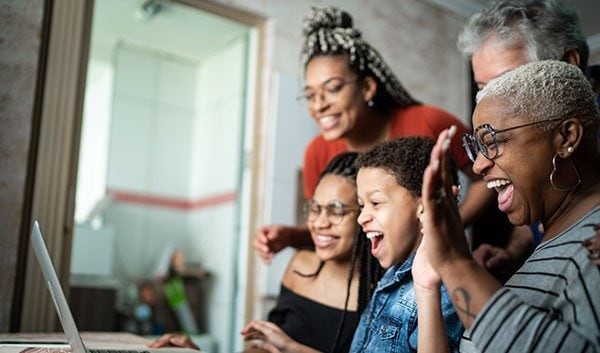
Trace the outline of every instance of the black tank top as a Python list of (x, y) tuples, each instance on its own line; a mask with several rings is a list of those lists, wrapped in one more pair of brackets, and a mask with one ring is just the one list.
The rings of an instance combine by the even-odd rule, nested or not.
[[(300, 343), (323, 352), (331, 352), (343, 311), (317, 302), (297, 294), (282, 285), (277, 304), (269, 314), (268, 320), (278, 325), (291, 338)], [(354, 311), (348, 310), (335, 353), (349, 351), (353, 336), (361, 315)], [(342, 297), (346, 293), (340, 293)]]

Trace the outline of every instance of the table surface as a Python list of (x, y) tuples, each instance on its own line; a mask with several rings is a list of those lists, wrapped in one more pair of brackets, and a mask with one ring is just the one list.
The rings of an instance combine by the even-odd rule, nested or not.
[[(49, 342), (62, 342), (67, 343), (65, 335), (61, 333), (12, 333), (10, 334), (0, 334), (0, 341), (22, 341), (24, 345), (14, 346), (0, 346), (0, 352), (5, 353), (40, 353), (44, 352), (53, 353), (71, 352), (70, 347), (58, 348), (55, 346), (51, 348), (45, 347), (41, 347), (40, 343)], [(114, 348), (116, 344), (120, 348), (127, 349), (138, 349), (143, 348), (151, 341), (142, 337), (128, 333), (116, 332), (82, 332), (81, 335), (83, 341), (88, 348)]]

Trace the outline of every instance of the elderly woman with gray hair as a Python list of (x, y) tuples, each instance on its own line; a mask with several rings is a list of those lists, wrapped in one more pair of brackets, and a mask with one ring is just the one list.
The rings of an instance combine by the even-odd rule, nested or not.
[(463, 140), (474, 165), (473, 171), (482, 176), (488, 187), (496, 190), (498, 206), (515, 225), (529, 224), (540, 219), (545, 229), (544, 238), (524, 264), (503, 286), (473, 261), (464, 238), (463, 227), (453, 198), (448, 162), (449, 131), (442, 132), (432, 153), (429, 166), (424, 174), (422, 228), (424, 237), (414, 262), (431, 265), (431, 270), (422, 276), (442, 282), (451, 294), (453, 303), (466, 330), (461, 345), (462, 352), (599, 352), (600, 346), (600, 272), (592, 262), (581, 243), (595, 233), (594, 226), (600, 222), (600, 153), (597, 136), (600, 125), (600, 116), (591, 85), (577, 67), (560, 61), (542, 61), (521, 66), (489, 82), (478, 95), (478, 102), (472, 119), (475, 130), (473, 135), (464, 135)]
[[(544, 60), (560, 60), (579, 66), (595, 86), (596, 94), (600, 86), (600, 64), (588, 67), (589, 49), (576, 12), (566, 4), (558, 0), (498, 0), (490, 2), (488, 6), (470, 17), (459, 36), (457, 48), (471, 60), (474, 78), (478, 88), (482, 88), (487, 82), (503, 73), (529, 62)], [(489, 217), (496, 216), (501, 212), (490, 207), (484, 217), (478, 218), (473, 225), (473, 240), (471, 244), (474, 251), (473, 256), (480, 264), (484, 264), (490, 272), (505, 280), (510, 277), (530, 254), (543, 235), (539, 229), (538, 222), (530, 227), (535, 232), (535, 241), (527, 226), (516, 227), (510, 238), (504, 237), (504, 228), (510, 225), (503, 222), (498, 226), (491, 227)], [(588, 242), (591, 257), (600, 265), (600, 235)]]

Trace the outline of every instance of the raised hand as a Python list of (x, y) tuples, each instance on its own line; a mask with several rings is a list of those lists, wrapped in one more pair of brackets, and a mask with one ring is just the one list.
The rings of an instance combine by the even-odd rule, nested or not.
[(258, 255), (263, 261), (266, 264), (270, 264), (274, 255), (291, 244), (291, 240), (289, 236), (286, 236), (286, 232), (289, 227), (278, 225), (270, 225), (261, 227), (256, 231), (253, 242), (253, 246)]
[(471, 259), (468, 245), (464, 234), (464, 230), (453, 191), (453, 180), (449, 152), (450, 142), (456, 130), (454, 127), (441, 133), (432, 151), (429, 164), (424, 173), (422, 193), (422, 203), (424, 207), (424, 212), (420, 217), (422, 225), (423, 240), (422, 249), (434, 270), (439, 273), (447, 263), (462, 258)]
[(600, 224), (592, 225), (596, 235), (588, 239), (584, 242), (584, 246), (586, 247), (589, 252), (589, 258), (596, 266), (600, 266)]

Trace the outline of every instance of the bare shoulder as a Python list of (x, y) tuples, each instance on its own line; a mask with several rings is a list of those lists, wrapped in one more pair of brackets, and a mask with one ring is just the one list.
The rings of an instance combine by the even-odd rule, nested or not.
[(299, 250), (294, 255), (290, 261), (282, 280), (283, 284), (289, 289), (295, 291), (300, 287), (306, 286), (306, 277), (299, 274), (312, 274), (318, 269), (320, 262), (314, 251), (308, 250)]

